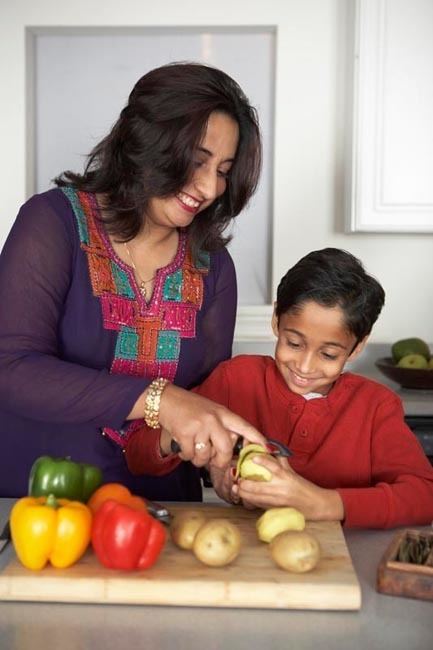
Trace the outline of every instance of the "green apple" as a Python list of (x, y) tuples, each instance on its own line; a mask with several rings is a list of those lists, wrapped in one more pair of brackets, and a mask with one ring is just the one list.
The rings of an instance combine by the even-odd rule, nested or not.
[(395, 364), (398, 364), (403, 357), (416, 354), (424, 357), (428, 361), (431, 356), (429, 347), (426, 342), (421, 339), (413, 336), (412, 338), (404, 339), (398, 341), (393, 344), (391, 350), (393, 359)]
[(400, 359), (397, 366), (401, 368), (412, 369), (425, 369), (429, 367), (429, 363), (425, 357), (420, 354), (408, 354)]

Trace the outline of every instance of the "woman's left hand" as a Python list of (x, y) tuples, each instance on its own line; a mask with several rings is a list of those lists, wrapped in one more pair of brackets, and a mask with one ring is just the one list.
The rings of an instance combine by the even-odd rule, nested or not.
[(272, 479), (267, 482), (259, 482), (245, 479), (241, 479), (234, 490), (242, 501), (260, 508), (292, 506), (301, 511), (308, 520), (342, 520), (344, 516), (344, 507), (340, 496), (336, 490), (322, 488), (298, 475), (290, 466), (286, 457), (271, 458), (259, 454), (253, 459), (256, 464), (266, 467), (272, 474)]

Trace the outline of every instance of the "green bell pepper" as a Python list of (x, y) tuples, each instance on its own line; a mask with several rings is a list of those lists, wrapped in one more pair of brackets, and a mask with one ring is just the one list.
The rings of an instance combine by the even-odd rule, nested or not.
[(80, 501), (86, 503), (92, 494), (102, 484), (102, 471), (96, 466), (83, 463), (74, 462), (69, 458), (53, 458), (49, 456), (41, 456), (35, 460), (30, 471), (28, 492), (30, 496), (47, 496), (52, 493), (58, 498)]

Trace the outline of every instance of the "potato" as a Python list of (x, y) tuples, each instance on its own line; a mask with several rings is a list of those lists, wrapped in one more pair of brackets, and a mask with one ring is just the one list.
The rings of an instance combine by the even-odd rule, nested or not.
[(269, 545), (271, 556), (275, 563), (281, 568), (285, 570), (297, 573), (303, 573), (312, 570), (317, 564), (320, 558), (321, 552), (319, 543), (314, 536), (304, 531), (285, 531), (276, 536)]
[(256, 528), (259, 539), (264, 542), (269, 543), (279, 534), (288, 530), (295, 530), (300, 531), (305, 529), (305, 516), (299, 511), (292, 507), (276, 507), (267, 509), (256, 522)]
[(217, 518), (208, 521), (201, 527), (195, 537), (193, 545), (193, 551), (198, 560), (209, 566), (216, 567), (222, 567), (232, 562), (239, 554), (241, 547), (241, 535), (237, 526), (227, 519)]
[(191, 550), (193, 545), (194, 539), (198, 531), (201, 527), (206, 522), (206, 518), (203, 513), (198, 510), (188, 510), (175, 514), (170, 524), (170, 532), (173, 542), (179, 547), (186, 550)]

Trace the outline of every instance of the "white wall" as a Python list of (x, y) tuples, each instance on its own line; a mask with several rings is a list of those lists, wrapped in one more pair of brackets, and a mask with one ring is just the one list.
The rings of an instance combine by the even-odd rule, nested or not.
[(77, 0), (73, 3), (60, 3), (55, 0), (15, 0), (15, 3), (0, 3), (0, 77), (2, 81), (0, 102), (1, 180), (0, 225), (3, 233), (7, 232), (20, 204), (25, 200), (26, 126), (24, 26), (75, 25), (116, 26), (151, 25), (278, 25), (277, 48), (274, 183), (274, 218), (273, 233), (274, 251), (272, 284), (275, 289), (279, 278), (298, 258), (310, 250), (330, 245), (348, 249), (363, 260), (368, 270), (380, 279), (387, 293), (387, 304), (371, 339), (378, 342), (391, 342), (402, 337), (415, 335), (433, 341), (433, 235), (344, 234), (344, 197), (345, 137), (348, 121), (347, 93), (351, 85), (346, 72), (352, 55), (351, 28), (352, 0), (239, 0), (221, 0), (212, 4), (196, 0), (161, 0), (157, 3), (141, 0)]
[[(34, 119), (35, 171), (32, 192), (43, 192), (52, 187), (52, 179), (59, 175), (59, 170), (83, 170), (85, 156), (108, 131), (116, 120), (134, 84), (145, 72), (171, 61), (197, 61), (220, 68), (236, 79), (259, 112), (263, 146), (263, 170), (271, 170), (273, 157), (274, 69), (275, 32), (268, 28), (232, 28), (224, 31), (219, 28), (119, 29), (115, 33), (97, 29), (69, 28), (63, 33), (57, 28), (32, 28), (34, 69), (28, 71), (35, 81)], [(230, 244), (230, 251), (236, 263), (240, 305), (262, 305), (270, 302), (270, 220), (263, 219), (263, 214), (271, 214), (271, 173), (262, 173), (259, 185), (253, 199), (233, 225), (234, 237)]]

